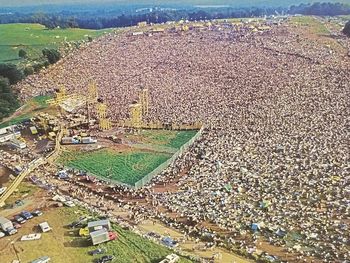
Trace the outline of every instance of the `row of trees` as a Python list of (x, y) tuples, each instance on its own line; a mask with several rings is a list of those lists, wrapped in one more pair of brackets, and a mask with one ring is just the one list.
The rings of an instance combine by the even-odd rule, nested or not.
[(189, 8), (181, 10), (177, 9), (155, 9), (151, 11), (147, 10), (135, 13), (130, 10), (122, 14), (110, 12), (106, 13), (101, 13), (101, 11), (87, 12), (76, 11), (47, 14), (43, 13), (27, 14), (15, 13), (11, 15), (0, 15), (0, 23), (39, 23), (44, 25), (48, 28), (53, 28), (57, 27), (66, 28), (78, 27), (81, 28), (98, 29), (114, 27), (120, 27), (136, 25), (139, 21), (146, 21), (150, 23), (160, 23), (168, 21), (177, 21), (183, 19), (192, 21), (194, 20), (213, 19), (234, 18), (253, 17), (269, 15), (284, 14), (324, 15), (343, 15), (350, 14), (350, 5), (339, 3), (315, 3), (311, 4), (301, 4), (297, 6), (292, 6), (288, 8), (263, 8), (259, 7), (241, 8), (207, 8), (204, 10), (200, 8)]

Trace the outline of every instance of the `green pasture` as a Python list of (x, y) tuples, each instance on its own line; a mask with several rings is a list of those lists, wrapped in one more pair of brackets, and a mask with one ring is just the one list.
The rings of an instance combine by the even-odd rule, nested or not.
[(41, 56), (42, 49), (47, 48), (56, 48), (64, 42), (75, 41), (86, 39), (89, 37), (96, 37), (106, 32), (112, 31), (111, 29), (97, 30), (80, 29), (76, 28), (62, 29), (48, 29), (44, 26), (39, 24), (0, 24), (0, 62), (13, 62), (15, 63), (19, 61), (18, 52), (20, 49), (24, 49), (27, 53), (30, 59), (35, 59)]
[(294, 17), (290, 17), (290, 22), (293, 24), (299, 25), (297, 26), (307, 27), (310, 32), (311, 33), (319, 35), (327, 35), (330, 33), (329, 32), (326, 26), (319, 20), (314, 17), (310, 16), (298, 16)]
[(165, 153), (137, 151), (131, 152), (122, 152), (122, 153), (112, 150), (104, 150), (106, 149), (86, 153), (80, 152), (66, 152), (59, 158), (58, 162), (67, 166), (88, 172), (100, 177), (117, 181), (126, 184), (133, 185), (145, 176), (171, 157), (172, 155)]

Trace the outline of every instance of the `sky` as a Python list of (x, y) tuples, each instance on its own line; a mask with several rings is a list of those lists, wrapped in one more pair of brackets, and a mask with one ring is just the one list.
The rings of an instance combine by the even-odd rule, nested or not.
[(350, 0), (320, 0), (316, 1), (308, 0), (133, 0), (129, 1), (125, 0), (49, 0), (51, 1), (45, 0), (0, 0), (0, 7), (19, 6), (39, 5), (58, 4), (77, 4), (82, 3), (86, 4), (95, 3), (128, 3), (139, 4), (137, 3), (145, 4), (158, 5), (162, 4), (171, 3), (201, 5), (218, 5), (227, 4), (232, 6), (237, 5), (263, 5), (267, 6), (270, 5), (274, 6), (279, 5), (288, 6), (294, 4), (306, 3), (311, 2), (335, 2), (350, 3)]

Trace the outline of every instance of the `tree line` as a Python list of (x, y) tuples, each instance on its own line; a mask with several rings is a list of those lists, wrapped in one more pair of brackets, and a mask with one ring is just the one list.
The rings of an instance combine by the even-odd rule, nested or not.
[(65, 28), (72, 28), (76, 27), (90, 29), (98, 29), (116, 27), (121, 27), (137, 25), (138, 22), (145, 21), (149, 23), (161, 23), (169, 21), (178, 21), (182, 19), (192, 21), (197, 20), (253, 17), (266, 16), (280, 14), (294, 14), (327, 16), (344, 15), (350, 14), (350, 5), (341, 3), (317, 2), (318, 3), (294, 5), (288, 8), (282, 7), (278, 8), (266, 7), (232, 8), (234, 7), (222, 8), (209, 8), (203, 9), (194, 7), (180, 10), (166, 9), (155, 9), (151, 11), (147, 10), (143, 12), (139, 12), (135, 13), (130, 10), (122, 14), (113, 14), (113, 12), (103, 13), (99, 11), (91, 12), (82, 12), (78, 11), (49, 13), (35, 13), (27, 14), (17, 13), (0, 15), (0, 23), (39, 23), (44, 25), (48, 28), (54, 28), (58, 27)]
[[(6, 63), (0, 63), (0, 121), (4, 118), (8, 116), (13, 112), (19, 107), (19, 102), (17, 98), (17, 94), (13, 91), (12, 86), (17, 83), (23, 79), (27, 76), (39, 71), (43, 68), (55, 63), (59, 60), (61, 56), (59, 51), (55, 49), (46, 49), (46, 48), (42, 50), (43, 56), (35, 63), (29, 66), (23, 67), (18, 64)], [(21, 49), (19, 52), (19, 57), (26, 59), (26, 51)]]

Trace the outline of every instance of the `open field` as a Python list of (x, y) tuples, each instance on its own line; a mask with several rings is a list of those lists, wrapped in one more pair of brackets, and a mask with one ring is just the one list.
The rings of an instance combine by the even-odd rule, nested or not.
[(162, 153), (145, 152), (141, 151), (127, 152), (120, 153), (112, 150), (100, 150), (95, 152), (84, 153), (72, 152), (63, 154), (58, 161), (70, 167), (86, 171), (101, 177), (118, 181), (119, 182), (133, 185), (142, 178), (172, 156), (170, 154)]
[[(11, 262), (15, 259), (19, 259), (22, 262), (28, 262), (45, 255), (50, 257), (53, 262), (60, 263), (72, 262), (77, 263), (82, 263), (91, 262), (101, 256), (91, 256), (86, 253), (99, 247), (107, 250), (107, 254), (111, 254), (115, 255), (114, 263), (158, 262), (167, 255), (172, 253), (171, 250), (143, 238), (133, 232), (121, 229), (119, 226), (113, 226), (114, 230), (118, 233), (118, 240), (96, 246), (92, 246), (86, 239), (78, 237), (78, 229), (73, 230), (64, 226), (78, 219), (80, 215), (86, 215), (85, 211), (79, 210), (79, 208), (51, 208), (44, 211), (44, 215), (32, 219), (24, 224), (16, 235), (0, 239), (0, 248), (2, 252), (0, 255), (0, 262)], [(20, 237), (27, 234), (40, 232), (37, 227), (37, 224), (47, 221), (52, 229), (52, 232), (43, 233), (40, 240), (30, 241), (20, 241)], [(192, 261), (182, 258), (180, 263), (189, 263)], [(12, 240), (15, 243), (11, 244)]]
[(292, 24), (296, 25), (304, 30), (309, 32), (313, 34), (322, 35), (327, 35), (330, 33), (329, 32), (326, 26), (317, 19), (315, 17), (309, 16), (302, 16), (298, 17), (291, 17), (290, 20)]
[(126, 136), (127, 139), (148, 144), (155, 144), (176, 149), (178, 149), (184, 144), (192, 138), (198, 131), (192, 130), (194, 131), (176, 131), (154, 130), (144, 130), (138, 135), (130, 135)]
[(145, 176), (170, 158), (178, 149), (192, 138), (198, 131), (177, 131), (155, 130), (152, 131), (146, 130), (137, 135), (125, 135), (125, 138), (131, 142), (132, 151), (120, 151), (113, 149), (106, 149), (89, 152), (80, 152), (74, 151), (64, 152), (57, 162), (66, 166), (81, 170), (86, 171), (100, 177), (117, 181), (126, 184), (133, 185)]
[(2, 24), (0, 27), (0, 62), (19, 62), (18, 51), (23, 48), (27, 53), (29, 58), (32, 59), (38, 58), (41, 54), (41, 50), (45, 48), (56, 48), (61, 44), (67, 41), (75, 41), (85, 39), (89, 36), (95, 37), (111, 30), (107, 29), (101, 30), (71, 29), (56, 29), (50, 30), (45, 28), (45, 26), (38, 24)]
[(11, 125), (17, 124), (27, 119), (32, 117), (39, 111), (46, 109), (48, 106), (45, 101), (51, 98), (50, 96), (39, 96), (33, 98), (23, 105), (21, 109), (14, 113), (13, 115), (6, 119), (1, 123), (0, 124), (0, 128), (2, 128)]

